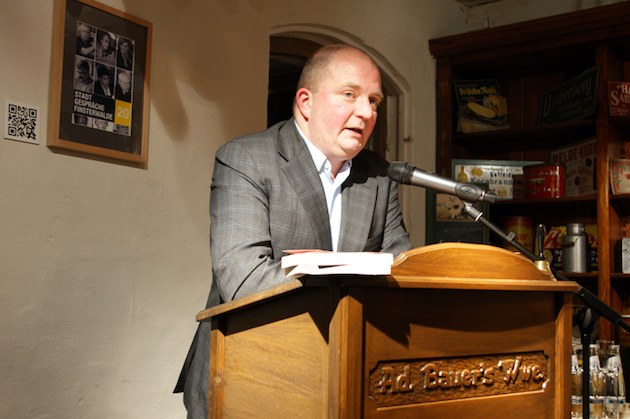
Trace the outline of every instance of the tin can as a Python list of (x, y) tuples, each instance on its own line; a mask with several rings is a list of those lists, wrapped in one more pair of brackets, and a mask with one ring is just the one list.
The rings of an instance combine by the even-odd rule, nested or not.
[(543, 164), (541, 165), (527, 166), (523, 168), (524, 198), (560, 198), (565, 196), (565, 166), (562, 164)]
[(590, 271), (589, 240), (583, 224), (579, 223), (571, 223), (566, 225), (566, 233), (562, 238), (562, 270), (566, 273), (584, 273)]
[[(515, 240), (531, 251), (533, 251), (533, 222), (532, 218), (520, 216), (516, 216), (512, 217), (507, 217), (504, 219), (503, 230), (508, 234), (515, 232)], [(505, 244), (505, 248), (512, 251), (518, 251), (518, 249), (512, 245), (506, 242)]]

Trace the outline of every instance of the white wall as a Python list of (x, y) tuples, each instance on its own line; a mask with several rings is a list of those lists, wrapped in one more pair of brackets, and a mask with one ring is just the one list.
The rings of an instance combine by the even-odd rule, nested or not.
[[(154, 23), (149, 151), (147, 170), (51, 151), (46, 145), (53, 0), (6, 1), (0, 14), (0, 103), (7, 99), (41, 107), (42, 129), (40, 146), (0, 138), (0, 418), (176, 418), (185, 416), (180, 396), (171, 393), (196, 326), (194, 316), (204, 307), (211, 280), (208, 238), (208, 199), (214, 151), (234, 136), (265, 129), (269, 36), (287, 27), (312, 26), (329, 33), (346, 33), (378, 52), (408, 82), (410, 101), (408, 133), (414, 141), (405, 145), (403, 158), (423, 168), (434, 166), (434, 66), (427, 47), (427, 39), (452, 34), (464, 27), (464, 13), (454, 0), (431, 1), (325, 0), (300, 1), (226, 0), (103, 0), (109, 5)], [(417, 246), (424, 242), (424, 190), (416, 189), (406, 204), (415, 208), (407, 217)]]

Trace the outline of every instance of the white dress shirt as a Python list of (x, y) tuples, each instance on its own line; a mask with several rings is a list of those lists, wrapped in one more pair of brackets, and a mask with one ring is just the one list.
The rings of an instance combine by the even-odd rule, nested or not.
[(349, 176), (352, 163), (351, 160), (344, 161), (340, 170), (333, 180), (331, 169), (331, 164), (325, 155), (306, 138), (296, 122), (295, 124), (300, 135), (306, 144), (317, 169), (325, 193), (327, 204), (331, 231), (332, 247), (333, 251), (337, 252), (341, 226), (342, 200), (341, 187), (343, 183)]

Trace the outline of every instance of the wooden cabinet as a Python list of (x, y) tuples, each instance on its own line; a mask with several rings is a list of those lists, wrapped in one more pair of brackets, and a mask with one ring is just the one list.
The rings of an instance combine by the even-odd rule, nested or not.
[[(548, 161), (550, 150), (596, 136), (596, 167), (597, 194), (591, 196), (549, 199), (502, 201), (492, 205), (489, 212), (490, 220), (499, 225), (505, 216), (528, 216), (548, 227), (577, 222), (598, 225), (598, 272), (590, 274), (567, 274), (622, 314), (630, 313), (630, 276), (615, 272), (615, 242), (623, 236), (630, 208), (630, 195), (612, 195), (609, 184), (609, 163), (611, 159), (628, 157), (626, 142), (630, 140), (630, 117), (609, 117), (608, 104), (608, 81), (630, 81), (630, 1), (516, 24), (430, 40), (430, 50), (437, 63), (436, 105), (437, 119), (436, 172), (451, 177), (451, 159), (474, 159)], [(453, 81), (472, 79), (495, 79), (499, 81), (500, 94), (508, 99), (510, 129), (480, 133), (464, 134), (456, 132), (457, 108)], [(591, 119), (541, 125), (537, 124), (541, 93), (599, 64), (596, 113)], [(600, 320), (600, 339), (618, 339), (618, 332), (608, 321)]]

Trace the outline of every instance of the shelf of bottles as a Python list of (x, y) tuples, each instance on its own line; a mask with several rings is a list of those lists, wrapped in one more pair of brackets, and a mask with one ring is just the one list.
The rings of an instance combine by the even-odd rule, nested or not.
[[(626, 387), (621, 359), (621, 349), (619, 345), (609, 341), (598, 341), (589, 345), (586, 354), (582, 348), (582, 344), (574, 343), (573, 348), (571, 370), (572, 379), (571, 418), (578, 419), (584, 418), (585, 409), (584, 402), (588, 403), (588, 410), (587, 414), (589, 419), (622, 419), (628, 417), (626, 405)], [(584, 377), (583, 358), (588, 353), (588, 377)], [(588, 395), (583, 391), (584, 384), (588, 384)]]

